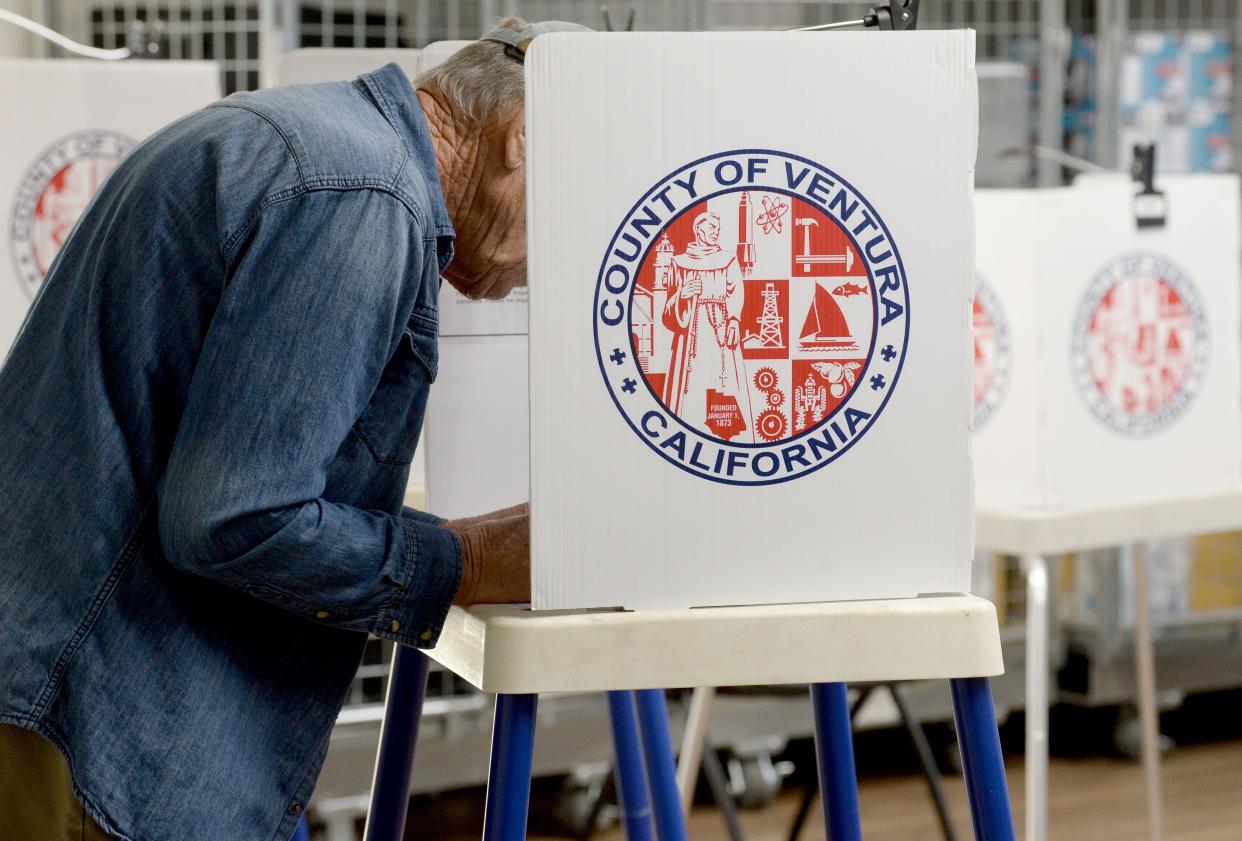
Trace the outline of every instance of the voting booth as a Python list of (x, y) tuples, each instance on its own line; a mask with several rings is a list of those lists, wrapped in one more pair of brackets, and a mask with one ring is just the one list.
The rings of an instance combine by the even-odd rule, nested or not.
[[(755, 33), (548, 33), (525, 49), (528, 304), (464, 302), (441, 290), (441, 365), (427, 414), (429, 508), (443, 514), (453, 486), (482, 510), (476, 490), (509, 483), (519, 492), (529, 466), (533, 605), (452, 606), (434, 650), (395, 653), (367, 828), (367, 837), (395, 841), (404, 826), (408, 765), (430, 659), (497, 699), (483, 837), (514, 841), (524, 837), (540, 694), (607, 691), (620, 799), (629, 837), (684, 838), (663, 687), (811, 683), (826, 834), (837, 839), (860, 836), (846, 681), (949, 679), (976, 830), (985, 841), (1012, 841), (1013, 832), (988, 677), (1003, 671), (994, 607), (967, 591), (973, 547), (970, 326), (974, 255), (971, 193), (977, 122), (973, 32), (839, 34)], [(518, 434), (524, 394), (529, 394), (529, 461), (503, 442)], [(919, 142), (893, 147), (917, 126)]]
[[(1121, 546), (1135, 584), (1121, 613), (1133, 616), (1134, 672), (1150, 827), (1158, 827), (1160, 796), (1155, 657), (1148, 603), (1160, 599), (1160, 586), (1148, 588), (1148, 570), (1157, 553), (1147, 541), (1236, 530), (1242, 516), (1240, 435), (1238, 182), (1236, 176), (1168, 176), (1155, 179), (1156, 194), (1143, 191), (1122, 174), (1081, 176), (1072, 189), (977, 192), (978, 286), (975, 301), (975, 454), (979, 504), (978, 543), (986, 551), (1021, 557), (1025, 580), (1027, 838), (1047, 837), (1050, 592), (1049, 557)], [(1159, 583), (1159, 564), (1152, 563), (1153, 583)]]
[(1242, 375), (1239, 371), (1239, 183), (1232, 174), (1159, 177), (1167, 213), (1162, 224), (1141, 228), (1136, 222), (1134, 198), (1139, 188), (1120, 175), (1083, 178), (1072, 188), (1037, 191), (981, 191), (977, 193), (978, 290), (975, 301), (975, 451), (979, 501), (987, 506), (1096, 505), (1182, 496), (1236, 487), (1242, 480)]
[(0, 352), (7, 353), (52, 261), (103, 180), (132, 148), (153, 131), (220, 97), (218, 67), (208, 62), (131, 62), (109, 63), (68, 60), (51, 61), (0, 59), (0, 112), (5, 114), (5, 129), (0, 135), (0, 315)]

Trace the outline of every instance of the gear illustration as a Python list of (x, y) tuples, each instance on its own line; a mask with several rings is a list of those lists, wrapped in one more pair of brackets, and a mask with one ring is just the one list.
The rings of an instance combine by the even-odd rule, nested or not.
[(754, 384), (760, 391), (767, 392), (775, 388), (778, 383), (778, 377), (776, 371), (770, 367), (764, 367), (755, 372), (754, 379)]
[(780, 407), (785, 402), (786, 396), (782, 390), (774, 388), (767, 393), (767, 397), (768, 405), (773, 408)]
[(755, 428), (761, 438), (767, 441), (777, 441), (785, 435), (787, 424), (786, 417), (779, 411), (770, 409), (761, 413), (756, 420)]

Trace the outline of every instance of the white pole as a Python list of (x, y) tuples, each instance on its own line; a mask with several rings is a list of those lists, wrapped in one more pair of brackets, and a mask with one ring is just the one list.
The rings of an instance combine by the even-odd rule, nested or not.
[(1038, 554), (1024, 557), (1027, 581), (1026, 626), (1026, 685), (1025, 689), (1026, 729), (1025, 793), (1026, 797), (1025, 841), (1047, 841), (1048, 803), (1048, 719), (1049, 697), (1048, 610), (1048, 575), (1046, 559)]
[(699, 773), (712, 703), (716, 693), (715, 687), (697, 687), (693, 691), (683, 735), (676, 777), (681, 800), (683, 814), (688, 816), (691, 808), (695, 786)]
[(1135, 543), (1132, 548), (1134, 579), (1134, 637), (1138, 704), (1140, 716), (1141, 755), (1145, 781), (1150, 838), (1154, 841), (1161, 841), (1163, 834), (1161, 791), (1158, 714), (1155, 687), (1153, 643), (1149, 617), (1148, 564), (1146, 543)]

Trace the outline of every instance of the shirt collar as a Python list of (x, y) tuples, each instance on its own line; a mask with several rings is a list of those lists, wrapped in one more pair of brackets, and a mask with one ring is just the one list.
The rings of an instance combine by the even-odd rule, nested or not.
[(437, 239), (437, 248), (441, 272), (451, 259), (455, 234), (442, 191), (428, 122), (410, 80), (397, 63), (390, 63), (375, 71), (361, 76), (360, 80), (370, 92), (389, 121), (401, 135), (424, 180)]

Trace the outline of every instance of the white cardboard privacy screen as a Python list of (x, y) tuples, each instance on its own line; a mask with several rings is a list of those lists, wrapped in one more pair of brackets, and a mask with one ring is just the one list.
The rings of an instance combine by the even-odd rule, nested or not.
[(969, 316), (973, 271), (971, 186), (977, 127), (973, 32), (918, 32), (878, 36), (874, 33), (551, 34), (534, 41), (527, 56), (533, 595), (536, 609), (621, 605), (635, 609), (908, 596), (968, 589), (973, 537), (972, 477), (969, 450), (971, 383)]
[[(518, 288), (502, 301), (470, 300), (444, 281), (440, 291), (439, 373), (428, 402), (423, 445), (427, 475), (427, 509), (448, 518), (476, 515), (529, 500), (529, 434), (527, 350), (527, 289)], [(429, 44), (422, 53), (423, 71), (437, 66), (471, 41), (446, 41)]]
[[(980, 191), (978, 195), (978, 274), (988, 282), (997, 316), (983, 315), (990, 332), (981, 347), (991, 369), (1010, 373), (1007, 393), (1001, 393), (976, 431), (975, 446), (980, 504), (992, 506), (1101, 504), (1179, 496), (1235, 486), (1242, 480), (1242, 375), (1239, 371), (1239, 184), (1236, 176), (1201, 175), (1159, 178), (1169, 205), (1166, 227), (1137, 229), (1132, 200), (1136, 187), (1124, 178), (1089, 178), (1072, 188), (1025, 193)], [(995, 340), (1007, 323), (1008, 341)], [(1001, 360), (1000, 345), (1008, 346), (1010, 358)], [(980, 380), (1001, 379), (984, 372)]]
[(55, 254), (105, 177), (136, 144), (157, 129), (219, 97), (219, 73), (216, 64), (204, 62), (132, 62), (114, 63), (68, 60), (5, 60), (0, 60), (0, 113), (5, 114), (4, 131), (0, 133), (0, 355), (6, 354)]
[(404, 70), (409, 78), (414, 79), (422, 69), (420, 49), (303, 48), (281, 54), (277, 64), (277, 80), (279, 85), (303, 84), (334, 81), (351, 81), (362, 74), (373, 71), (389, 63), (396, 63)]

